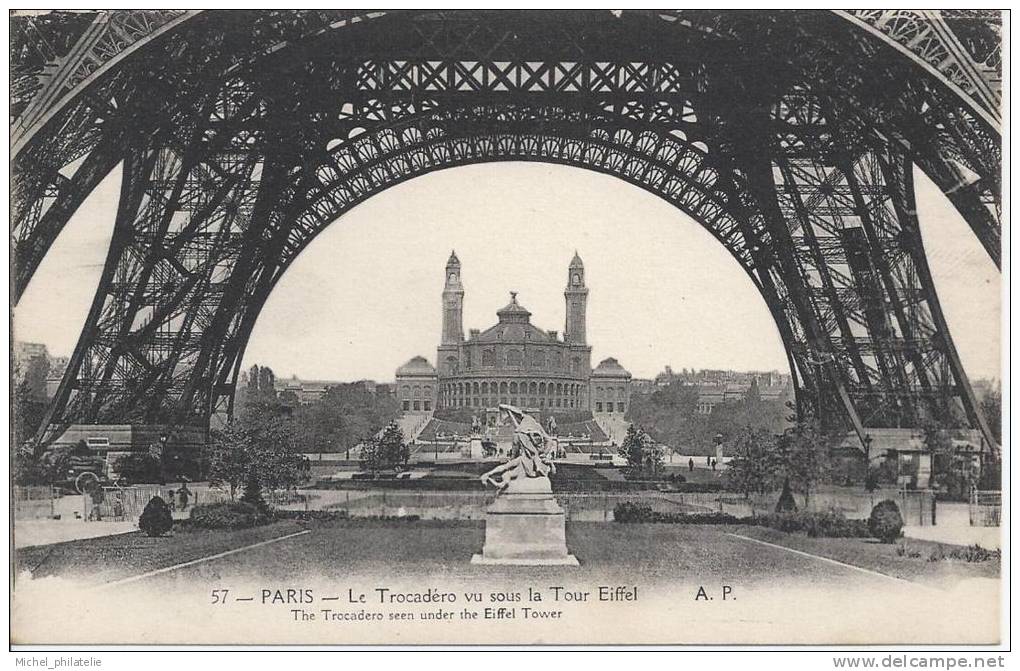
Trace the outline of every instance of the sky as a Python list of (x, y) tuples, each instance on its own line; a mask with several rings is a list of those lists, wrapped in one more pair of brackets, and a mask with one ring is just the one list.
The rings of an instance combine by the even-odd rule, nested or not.
[[(454, 249), (462, 263), (465, 329), (490, 327), (514, 290), (538, 327), (563, 332), (567, 267), (576, 249), (584, 261), (589, 294), (588, 334), (593, 364), (612, 355), (637, 377), (652, 377), (665, 367), (789, 370), (779, 335), (764, 302), (738, 264), (704, 228), (661, 199), (613, 177), (571, 167), (538, 163), (493, 163), (447, 169), (402, 183), (360, 204), (324, 230), (293, 263), (268, 300), (255, 327), (245, 355), (245, 365), (270, 365), (279, 376), (324, 380), (393, 379), (395, 368), (419, 353), (434, 363), (441, 325), (441, 298), (446, 260)], [(972, 378), (1000, 378), (1000, 275), (947, 199), (917, 171), (918, 213), (937, 289), (965, 369)], [(53, 355), (69, 355), (77, 340), (99, 278), (111, 234), (120, 180), (119, 167), (90, 196), (52, 247), (15, 310), (15, 338), (46, 344)]]

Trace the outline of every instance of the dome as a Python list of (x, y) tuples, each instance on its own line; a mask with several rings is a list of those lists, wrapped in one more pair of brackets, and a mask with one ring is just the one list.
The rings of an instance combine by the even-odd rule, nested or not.
[(574, 256), (569, 266), (571, 268), (583, 268), (583, 263), (576, 249)]
[(396, 374), (398, 377), (403, 376), (436, 376), (436, 370), (428, 361), (424, 356), (415, 356), (397, 369)]
[(631, 374), (619, 364), (617, 359), (611, 357), (602, 360), (592, 372), (592, 377), (605, 377), (630, 378)]
[(511, 302), (496, 312), (500, 323), (526, 323), (530, 321), (531, 313), (517, 302), (517, 292), (510, 292), (511, 298)]

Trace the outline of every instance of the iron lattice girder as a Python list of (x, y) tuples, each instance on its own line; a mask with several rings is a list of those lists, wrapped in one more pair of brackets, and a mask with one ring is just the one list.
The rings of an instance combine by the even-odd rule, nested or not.
[[(624, 22), (603, 12), (546, 16), (501, 14), (496, 24), (489, 13), (396, 14), (319, 11), (305, 12), (204, 13), (147, 46), (151, 51), (135, 58), (136, 76), (125, 66), (96, 81), (91, 99), (105, 105), (118, 98), (108, 89), (110, 80), (126, 78), (129, 86), (147, 78), (162, 84), (164, 101), (189, 105), (190, 93), (171, 92), (165, 74), (167, 62), (185, 62), (187, 82), (213, 81), (227, 73), (244, 72), (247, 67), (291, 77), (297, 68), (287, 65), (287, 57), (306, 58), (320, 66), (317, 76), (356, 72), (368, 53), (382, 57), (371, 62), (400, 63), (383, 59), (387, 50), (400, 53), (406, 63), (417, 59), (434, 67), (481, 73), (494, 64), (533, 73), (545, 61), (553, 61), (542, 71), (576, 73), (588, 61), (612, 87), (635, 95), (613, 102), (613, 111), (647, 123), (663, 120), (677, 128), (691, 108), (673, 107), (661, 97), (677, 89), (680, 80), (692, 77), (691, 96), (704, 89), (704, 73), (722, 66), (749, 72), (747, 80), (765, 82), (780, 77), (779, 71), (808, 66), (842, 98), (867, 101), (861, 123), (904, 141), (912, 152), (924, 153), (932, 142), (912, 142), (908, 136), (922, 126), (917, 118), (922, 108), (942, 143), (940, 150), (986, 162), (976, 167), (965, 160), (937, 181), (965, 213), (991, 255), (998, 260), (998, 189), (995, 185), (999, 151), (995, 134), (981, 128), (979, 121), (927, 81), (910, 81), (911, 72), (865, 34), (847, 30), (825, 13), (756, 14), (699, 12), (658, 13), (628, 12)], [(862, 72), (875, 57), (889, 70), (880, 76), (897, 81), (887, 87), (876, 86)], [(49, 244), (43, 242), (29, 247), (25, 266), (33, 269)], [(64, 117), (91, 111), (77, 96)], [(756, 66), (748, 65), (744, 43), (756, 41)], [(232, 39), (231, 34), (246, 27), (251, 24), (243, 44)], [(533, 75), (519, 79), (534, 88), (544, 79)], [(453, 91), (436, 95), (478, 95), (478, 90)], [(276, 80), (265, 85), (268, 91), (287, 90)], [(696, 40), (697, 57), (686, 55), (690, 40)], [(902, 90), (901, 96), (876, 96), (875, 92)], [(529, 93), (517, 86), (504, 93), (520, 96)], [(575, 75), (549, 79), (553, 83), (577, 80)], [(344, 41), (331, 40), (333, 31), (345, 31)], [(385, 106), (394, 101), (392, 92), (382, 91)], [(170, 118), (182, 115), (182, 110), (160, 110)], [(95, 129), (84, 128), (66, 134), (69, 138)], [(410, 95), (420, 98), (427, 92), (414, 88)], [(315, 96), (306, 90), (306, 109)], [(699, 101), (710, 110), (718, 101)], [(141, 98), (150, 101), (162, 97), (152, 93)], [(32, 172), (19, 166), (15, 176)], [(981, 185), (973, 198), (965, 194)], [(974, 203), (996, 203), (979, 209)], [(335, 86), (349, 86), (349, 81), (338, 81)], [(258, 62), (273, 57), (276, 63)]]
[[(216, 58), (187, 57), (200, 73), (210, 62), (235, 64), (228, 77), (216, 74), (197, 87), (194, 74), (168, 78), (191, 86), (163, 110), (153, 110), (152, 133), (123, 134), (108, 144), (132, 160), (118, 215), (118, 236), (88, 326), (63, 383), (54, 416), (63, 419), (117, 417), (134, 410), (154, 416), (205, 418), (232, 391), (247, 337), (268, 294), (291, 261), (332, 219), (388, 186), (443, 167), (493, 160), (555, 161), (612, 174), (663, 197), (708, 227), (749, 273), (775, 317), (800, 383), (818, 391), (824, 408), (843, 412), (857, 429), (917, 420), (919, 408), (932, 406), (932, 389), (946, 389), (974, 423), (966, 380), (939, 316), (923, 258), (901, 169), (921, 150), (902, 130), (922, 113), (943, 143), (987, 176), (988, 160), (971, 151), (989, 140), (938, 91), (913, 85), (901, 100), (885, 91), (872, 105), (852, 106), (864, 85), (846, 73), (864, 66), (837, 61), (832, 46), (809, 42), (795, 61), (772, 62), (776, 46), (763, 42), (760, 62), (749, 63), (726, 37), (674, 26), (664, 56), (639, 46), (631, 57), (614, 61), (605, 54), (628, 47), (624, 25), (648, 27), (647, 16), (631, 24), (565, 24), (543, 29), (566, 38), (550, 51), (481, 17), (456, 15), (363, 24), (341, 44), (324, 32), (304, 49), (296, 41), (247, 69), (226, 50)], [(49, 243), (31, 244), (35, 233), (60, 226), (24, 226), (25, 248), (41, 255)], [(810, 362), (817, 352), (833, 352), (833, 364), (816, 370)], [(129, 83), (147, 71), (124, 68), (116, 81)], [(897, 418), (882, 409), (881, 398), (896, 399)], [(167, 49), (197, 46), (165, 39)], [(398, 26), (385, 43), (375, 33)], [(810, 66), (814, 80), (799, 78)], [(747, 103), (734, 110), (734, 95)]]
[[(878, 421), (915, 424), (926, 416), (953, 416), (953, 404), (972, 421), (978, 420), (974, 400), (958, 366), (949, 365), (955, 354), (947, 333), (934, 327), (932, 313), (939, 311), (930, 287), (922, 287), (919, 275), (928, 276), (916, 222), (906, 214), (914, 210), (906, 202), (894, 202), (906, 189), (887, 186), (886, 180), (898, 177), (876, 155), (867, 151), (856, 157), (831, 151), (830, 134), (816, 130), (792, 136), (785, 125), (776, 134), (780, 146), (796, 150), (795, 160), (774, 159), (782, 213), (806, 253), (799, 257), (809, 262), (802, 265), (818, 324), (830, 334), (831, 351), (851, 365), (842, 371), (850, 400), (868, 424), (880, 415), (893, 412), (898, 416)], [(811, 119), (799, 118), (801, 124), (828, 126), (820, 106), (810, 105)], [(813, 161), (802, 156), (813, 142), (823, 149)], [(818, 228), (826, 232), (826, 251), (822, 251), (815, 233)], [(776, 114), (789, 117), (789, 109), (779, 104)], [(817, 356), (805, 342), (804, 359)], [(885, 396), (898, 399), (896, 404), (874, 401)], [(832, 252), (836, 244), (843, 247), (841, 254)]]

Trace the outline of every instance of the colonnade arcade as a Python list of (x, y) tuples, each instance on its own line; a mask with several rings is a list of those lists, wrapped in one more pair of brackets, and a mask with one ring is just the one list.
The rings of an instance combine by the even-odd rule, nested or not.
[(528, 408), (577, 409), (587, 409), (587, 385), (576, 381), (567, 381), (526, 379), (522, 380), (514, 379), (488, 379), (484, 380), (442, 383), (439, 389), (440, 395), (439, 406), (446, 408), (471, 407), (476, 408), (493, 407), (501, 403), (507, 403)]

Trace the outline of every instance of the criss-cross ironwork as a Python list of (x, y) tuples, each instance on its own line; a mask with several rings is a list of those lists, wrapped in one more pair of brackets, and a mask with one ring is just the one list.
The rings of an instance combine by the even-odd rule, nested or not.
[(554, 162), (613, 175), (662, 198), (703, 225), (728, 250), (761, 292), (785, 343), (801, 404), (865, 438), (871, 428), (917, 427), (929, 417), (989, 433), (957, 355), (932, 285), (915, 214), (912, 171), (916, 164), (947, 194), (997, 264), (1000, 251), (1000, 140), (994, 15), (978, 15), (957, 32), (958, 15), (900, 12), (679, 12), (370, 12), (337, 11), (97, 13), (94, 20), (62, 24), (43, 68), (38, 54), (23, 48), (23, 99), (14, 128), (14, 291), (19, 297), (48, 248), (85, 197), (118, 164), (123, 176), (113, 240), (93, 305), (51, 409), (49, 423), (120, 422), (206, 426), (214, 413), (229, 413), (244, 348), (261, 308), (282, 274), (316, 235), (356, 204), (407, 179), (452, 166), (495, 161)]

